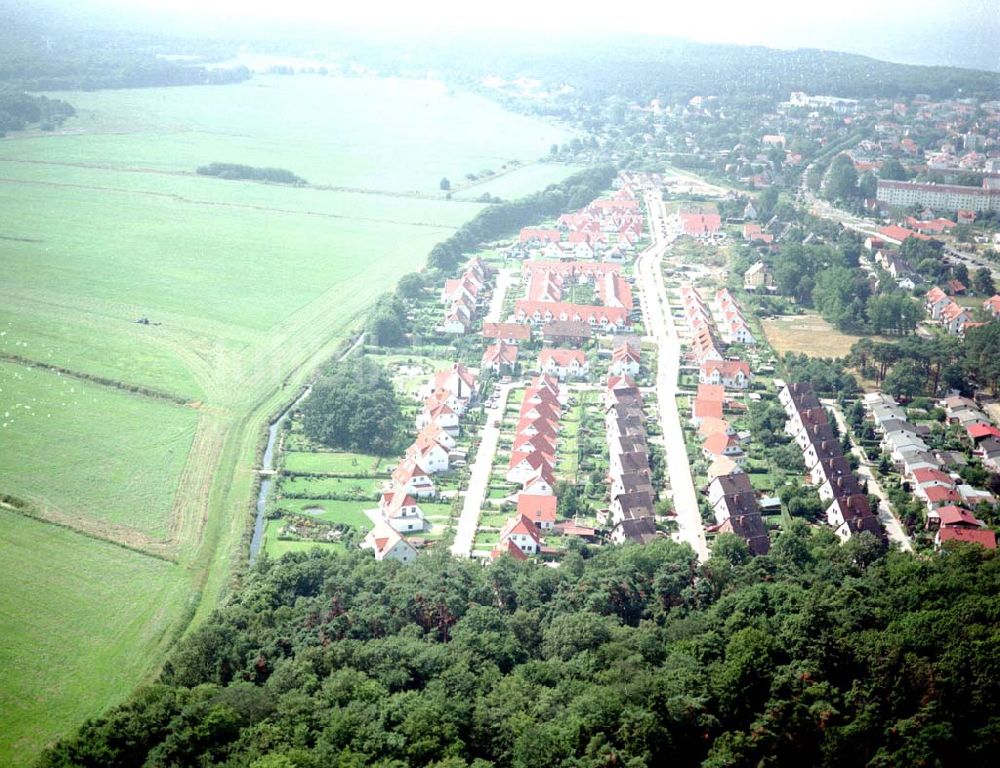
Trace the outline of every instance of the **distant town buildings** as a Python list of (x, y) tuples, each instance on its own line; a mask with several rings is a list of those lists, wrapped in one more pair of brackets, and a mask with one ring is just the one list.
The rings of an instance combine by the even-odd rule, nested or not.
[(986, 179), (981, 187), (928, 183), (921, 183), (910, 181), (879, 180), (877, 187), (877, 200), (887, 206), (900, 207), (910, 207), (917, 206), (940, 210), (954, 211), (965, 210), (979, 212), (1000, 211), (1000, 187), (989, 183), (990, 179)]

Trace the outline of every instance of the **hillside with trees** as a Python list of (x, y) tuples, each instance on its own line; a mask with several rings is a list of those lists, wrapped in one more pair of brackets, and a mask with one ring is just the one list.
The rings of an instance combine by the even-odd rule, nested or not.
[(780, 536), (768, 556), (749, 558), (743, 542), (722, 534), (709, 560), (699, 568), (690, 549), (666, 540), (643, 547), (575, 549), (556, 570), (505, 558), (488, 567), (439, 555), (409, 565), (373, 562), (366, 554), (296, 554), (257, 566), (237, 595), (177, 647), (158, 681), (46, 753), (43, 768), (210, 765), (295, 768), (327, 766), (690, 766), (875, 766), (992, 765), (998, 745), (1000, 557), (962, 544), (935, 559), (886, 554), (866, 535), (841, 545), (832, 533), (796, 523)]

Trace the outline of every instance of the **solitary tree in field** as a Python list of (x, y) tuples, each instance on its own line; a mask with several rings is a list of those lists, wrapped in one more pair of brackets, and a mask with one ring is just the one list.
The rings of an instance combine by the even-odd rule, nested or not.
[(449, 191), (451, 188), (451, 183), (449, 179), (444, 177), (439, 181), (439, 186), (440, 190), (445, 191)]

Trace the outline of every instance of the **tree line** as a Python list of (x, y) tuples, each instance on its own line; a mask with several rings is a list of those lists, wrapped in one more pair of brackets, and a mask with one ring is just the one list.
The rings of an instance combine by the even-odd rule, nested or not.
[(741, 540), (720, 534), (708, 561), (699, 566), (690, 548), (663, 538), (644, 547), (571, 548), (558, 570), (503, 558), (490, 567), (438, 553), (408, 565), (375, 562), (366, 553), (294, 553), (277, 562), (262, 559), (240, 590), (176, 647), (158, 680), (44, 753), (41, 768), (211, 765), (262, 768), (319, 768), (323, 766), (545, 767), (774, 765), (801, 766), (992, 765), (999, 744), (1000, 678), (995, 672), (1000, 638), (1000, 557), (972, 545), (950, 546), (944, 556), (920, 559), (883, 549), (868, 533), (841, 544), (832, 532), (795, 522), (780, 535), (767, 556), (750, 558)]
[(989, 390), (996, 397), (1000, 392), (1000, 322), (994, 320), (981, 326), (968, 328), (964, 338), (937, 334), (930, 338), (911, 338), (888, 342), (862, 338), (852, 346), (848, 361), (866, 377), (874, 380), (875, 384), (893, 396), (908, 399), (921, 395), (937, 396), (953, 389), (970, 395), (978, 388)]
[(44, 130), (50, 130), (62, 124), (66, 119), (76, 114), (72, 105), (63, 100), (28, 94), (20, 91), (0, 90), (0, 137), (9, 132), (22, 130), (32, 125), (37, 125)]
[(559, 183), (550, 185), (543, 191), (512, 201), (494, 204), (484, 208), (472, 219), (451, 236), (433, 247), (428, 258), (428, 267), (449, 273), (455, 269), (468, 253), (484, 243), (517, 231), (521, 228), (569, 211), (584, 207), (609, 187), (618, 170), (613, 166), (607, 165), (587, 169), (571, 176)]
[(230, 180), (251, 180), (302, 186), (308, 183), (305, 179), (286, 169), (266, 167), (257, 167), (231, 163), (214, 162), (204, 166), (199, 166), (196, 170), (197, 174), (217, 177)]

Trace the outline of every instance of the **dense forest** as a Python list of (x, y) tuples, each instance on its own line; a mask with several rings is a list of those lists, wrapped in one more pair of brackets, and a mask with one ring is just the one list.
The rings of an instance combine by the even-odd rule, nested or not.
[(366, 356), (329, 364), (313, 386), (311, 394), (302, 405), (303, 430), (310, 439), (328, 446), (347, 450), (388, 455), (398, 448), (396, 441), (400, 434), (401, 413), (396, 391), (391, 379), (382, 367)]
[(781, 534), (769, 555), (750, 559), (742, 541), (721, 535), (708, 562), (698, 567), (690, 548), (665, 540), (638, 546), (571, 550), (557, 570), (504, 558), (489, 567), (439, 554), (407, 567), (394, 562), (374, 563), (367, 554), (296, 554), (257, 566), (238, 593), (176, 648), (159, 680), (46, 753), (41, 766), (252, 766), (258, 768), (339, 766), (732, 766), (876, 766), (993, 765), (1000, 742), (1000, 557), (962, 544), (933, 559), (886, 553), (867, 535), (841, 545), (833, 534), (797, 523)]
[(574, 97), (587, 101), (616, 97), (645, 104), (656, 97), (669, 103), (684, 102), (696, 95), (715, 95), (731, 103), (750, 105), (762, 99), (766, 101), (786, 100), (792, 90), (857, 98), (881, 97), (894, 98), (926, 94), (936, 98), (963, 96), (995, 97), (998, 73), (950, 67), (906, 65), (882, 61), (859, 55), (811, 49), (781, 50), (763, 47), (705, 43), (673, 38), (633, 35), (627, 37), (610, 34), (592, 39), (494, 35), (488, 40), (474, 37), (441, 41), (431, 49), (406, 39), (396, 40), (393, 46), (370, 50), (359, 47), (358, 55), (369, 60), (382, 71), (402, 73), (430, 67), (480, 81), (483, 76), (534, 77), (551, 86), (571, 85)]

